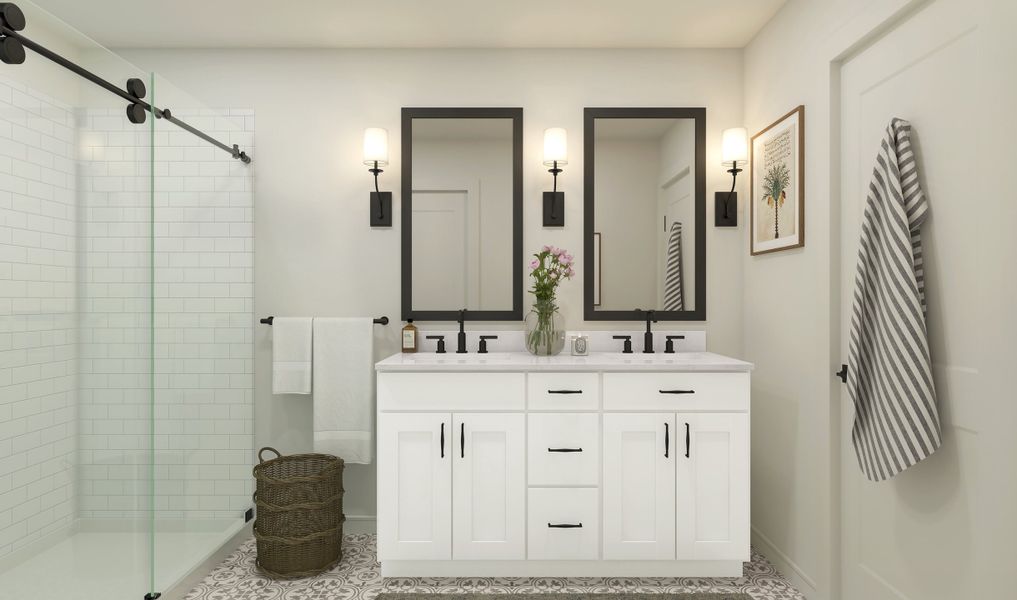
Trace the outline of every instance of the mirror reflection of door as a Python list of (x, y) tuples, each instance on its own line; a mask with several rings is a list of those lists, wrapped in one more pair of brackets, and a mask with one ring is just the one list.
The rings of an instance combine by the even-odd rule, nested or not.
[(598, 310), (631, 310), (635, 308), (663, 309), (671, 303), (671, 310), (695, 310), (695, 284), (695, 120), (683, 118), (597, 119), (595, 127), (595, 231), (601, 233), (601, 302)]
[(471, 310), (509, 310), (513, 308), (512, 285), (512, 230), (510, 226), (513, 216), (513, 135), (511, 119), (415, 119), (413, 123), (412, 241), (413, 283), (412, 291), (414, 310), (451, 310), (464, 307)]

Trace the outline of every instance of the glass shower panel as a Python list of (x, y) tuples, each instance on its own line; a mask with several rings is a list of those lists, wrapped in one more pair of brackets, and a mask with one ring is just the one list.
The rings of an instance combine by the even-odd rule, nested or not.
[[(151, 532), (152, 502), (152, 312), (152, 123), (132, 124), (126, 118), (124, 101), (29, 50), (24, 64), (0, 66), (0, 598), (141, 598), (152, 589)], [(130, 78), (149, 79), (146, 74), (28, 2), (18, 2), (28, 21), (22, 34), (121, 87)]]
[[(154, 131), (155, 355), (155, 547), (156, 581), (162, 592), (173, 588), (185, 574), (213, 554), (245, 525), (245, 512), (252, 506), (253, 426), (253, 222), (252, 168), (227, 152), (161, 118)], [(170, 110), (173, 116), (232, 147), (233, 143), (252, 155), (253, 112), (236, 108), (211, 108), (158, 75), (153, 76), (157, 107)]]

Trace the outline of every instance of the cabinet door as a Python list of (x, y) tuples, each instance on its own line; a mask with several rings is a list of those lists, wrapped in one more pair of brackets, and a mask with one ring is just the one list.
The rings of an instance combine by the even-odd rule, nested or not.
[(749, 462), (748, 415), (744, 413), (714, 413), (686, 414), (678, 413), (677, 418), (680, 442), (677, 473), (677, 558), (681, 560), (749, 560)]
[(604, 438), (603, 453), (603, 514), (604, 558), (620, 560), (670, 560), (675, 558), (675, 466), (676, 453), (675, 415), (671, 413), (605, 414), (603, 420)]
[(378, 560), (451, 560), (452, 525), (451, 520), (451, 476), (453, 445), (451, 415), (447, 413), (381, 413), (378, 422)]
[(453, 560), (496, 560), (525, 558), (525, 430), (523, 414), (457, 414), (453, 415), (454, 444), (453, 491), (454, 512), (453, 517)]

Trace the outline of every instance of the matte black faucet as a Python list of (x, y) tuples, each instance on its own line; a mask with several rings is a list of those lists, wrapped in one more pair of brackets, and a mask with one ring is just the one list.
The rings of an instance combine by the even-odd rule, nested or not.
[(643, 353), (654, 353), (653, 344), (653, 334), (651, 328), (651, 322), (657, 322), (654, 310), (648, 310), (644, 311), (641, 309), (637, 309), (646, 313), (646, 330), (644, 334), (644, 346)]
[(464, 327), (466, 308), (464, 308), (458, 311), (459, 315), (458, 323), (459, 325), (459, 329), (457, 341), (457, 348), (456, 353), (462, 354), (463, 353), (467, 353), (466, 339), (466, 335)]

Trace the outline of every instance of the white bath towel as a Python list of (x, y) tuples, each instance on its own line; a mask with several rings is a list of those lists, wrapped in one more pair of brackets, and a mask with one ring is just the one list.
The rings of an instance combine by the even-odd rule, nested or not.
[(289, 317), (276, 317), (273, 321), (272, 333), (273, 355), (273, 394), (310, 394), (312, 381), (312, 319), (308, 317), (293, 318)]
[(370, 464), (373, 460), (374, 373), (373, 368), (373, 323), (371, 318), (314, 318), (313, 416), (314, 446), (315, 452), (339, 456), (347, 463)]
[(881, 481), (891, 477), (931, 455), (941, 445), (941, 426), (938, 413), (925, 315), (924, 275), (920, 229), (928, 214), (928, 204), (919, 183), (917, 167), (911, 141), (911, 125), (906, 121), (895, 118), (889, 124), (877, 155), (863, 215), (850, 335), (847, 388), (857, 410), (851, 438), (861, 470), (871, 481)]

